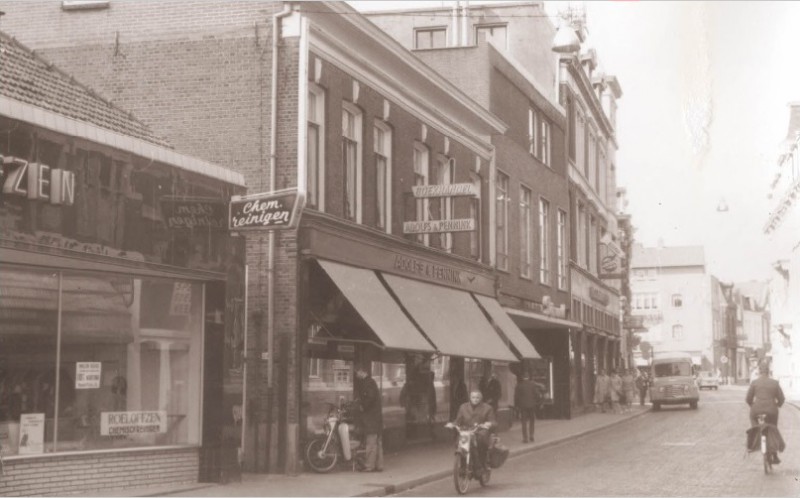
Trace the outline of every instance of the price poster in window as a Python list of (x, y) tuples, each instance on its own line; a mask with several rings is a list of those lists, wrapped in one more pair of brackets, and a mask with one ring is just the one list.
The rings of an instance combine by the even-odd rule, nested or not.
[(27, 414), (21, 414), (20, 418), (19, 441), (19, 454), (39, 454), (43, 453), (43, 446), (45, 419), (45, 413), (31, 413)]
[(191, 284), (184, 282), (174, 282), (170, 308), (170, 316), (188, 316), (191, 312)]
[(102, 362), (77, 362), (76, 366), (75, 389), (95, 389), (100, 388)]

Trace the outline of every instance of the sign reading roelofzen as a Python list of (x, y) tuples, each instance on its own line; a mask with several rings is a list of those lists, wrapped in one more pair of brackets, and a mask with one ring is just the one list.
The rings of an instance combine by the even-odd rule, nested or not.
[(101, 412), (101, 421), (100, 434), (106, 436), (120, 436), (140, 434), (166, 433), (167, 425), (167, 418), (166, 411), (128, 411), (126, 412)]
[(412, 186), (412, 191), (415, 198), (444, 197), (467, 196), (478, 196), (478, 190), (476, 185), (469, 183), (463, 183), (459, 184), (444, 184), (430, 185)]
[(453, 220), (442, 220), (420, 221), (414, 221), (404, 222), (403, 231), (406, 234), (437, 233), (450, 232), (475, 231), (475, 221), (472, 219), (455, 219)]
[(299, 212), (302, 207), (303, 196), (299, 195), (297, 191), (293, 189), (232, 198), (230, 203), (228, 224), (230, 230), (269, 230), (295, 228), (299, 220)]

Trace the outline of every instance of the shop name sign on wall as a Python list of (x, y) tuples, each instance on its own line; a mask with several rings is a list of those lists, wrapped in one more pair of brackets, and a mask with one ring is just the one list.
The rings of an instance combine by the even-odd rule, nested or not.
[(163, 197), (161, 201), (162, 212), (168, 229), (192, 229), (196, 228), (219, 229), (226, 229), (226, 207), (224, 203), (217, 200), (194, 198)]
[(127, 412), (101, 412), (101, 421), (100, 434), (106, 436), (118, 436), (142, 434), (167, 433), (167, 416), (166, 411), (129, 411)]
[(445, 197), (466, 196), (478, 196), (478, 190), (475, 184), (469, 183), (462, 183), (458, 184), (450, 184), (428, 185), (412, 186), (412, 191), (415, 198)]
[(51, 167), (43, 164), (30, 162), (19, 158), (0, 155), (0, 180), (3, 194), (24, 197), (31, 200), (47, 201), (53, 204), (73, 205), (75, 196), (75, 176), (74, 172)]
[(296, 227), (299, 221), (299, 213), (302, 208), (304, 198), (295, 189), (258, 194), (250, 196), (236, 196), (232, 198), (229, 207), (228, 225), (230, 230), (265, 230), (286, 229)]
[(475, 231), (475, 220), (471, 219), (455, 219), (453, 220), (410, 221), (404, 223), (403, 228), (404, 234), (414, 234), (435, 233), (452, 232)]
[(461, 271), (430, 263), (397, 255), (399, 256), (395, 256), (394, 268), (403, 272), (436, 280), (458, 284), (462, 284)]
[(605, 306), (609, 305), (610, 299), (607, 293), (601, 290), (594, 287), (589, 287), (589, 295), (592, 300), (597, 302)]

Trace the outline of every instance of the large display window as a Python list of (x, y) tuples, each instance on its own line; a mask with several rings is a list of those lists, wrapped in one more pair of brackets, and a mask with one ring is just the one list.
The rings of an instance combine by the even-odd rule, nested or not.
[(151, 446), (195, 445), (200, 443), (201, 388), (203, 329), (203, 284), (180, 280), (59, 271), (40, 271), (23, 268), (0, 266), (0, 443), (4, 455), (33, 455), (43, 453)]

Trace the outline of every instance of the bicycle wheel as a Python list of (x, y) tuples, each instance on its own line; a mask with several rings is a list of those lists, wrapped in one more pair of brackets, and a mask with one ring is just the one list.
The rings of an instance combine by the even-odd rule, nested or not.
[(306, 449), (306, 460), (313, 471), (320, 473), (325, 473), (329, 471), (336, 465), (338, 458), (338, 453), (335, 440), (331, 440), (328, 448), (323, 451), (327, 438), (314, 438), (308, 445)]
[(468, 491), (470, 478), (466, 462), (466, 458), (460, 454), (456, 454), (454, 460), (453, 476), (455, 489), (458, 493), (463, 495)]

